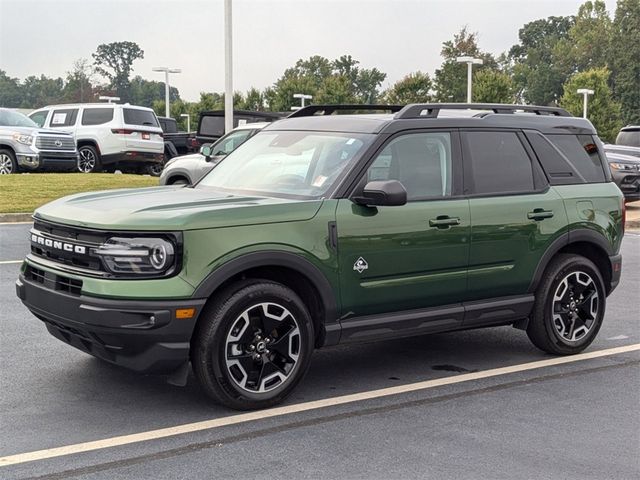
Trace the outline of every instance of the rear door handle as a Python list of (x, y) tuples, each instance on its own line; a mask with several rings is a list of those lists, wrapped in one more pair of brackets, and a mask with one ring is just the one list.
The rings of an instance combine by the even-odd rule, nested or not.
[(429, 220), (429, 227), (435, 227), (441, 229), (449, 228), (454, 225), (459, 225), (461, 220), (457, 217), (451, 217), (444, 215), (442, 215), (435, 218)]
[(545, 210), (541, 208), (537, 208), (532, 211), (527, 213), (527, 218), (533, 220), (538, 221), (543, 220), (547, 218), (552, 218), (554, 215), (553, 211), (549, 210)]

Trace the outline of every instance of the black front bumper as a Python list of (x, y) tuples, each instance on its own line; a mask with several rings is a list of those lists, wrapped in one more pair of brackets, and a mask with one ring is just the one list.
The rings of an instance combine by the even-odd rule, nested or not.
[[(44, 280), (44, 284), (28, 280), (21, 274), (16, 283), (17, 295), (32, 313), (44, 322), (49, 332), (57, 338), (85, 352), (109, 362), (140, 372), (149, 373), (169, 373), (189, 360), (190, 339), (197, 319), (207, 299), (155, 301), (129, 301), (106, 299), (70, 294), (57, 290), (58, 283), (54, 278)], [(189, 319), (176, 319), (176, 308), (196, 308), (195, 316)]]
[(612, 177), (614, 181), (619, 187), (627, 201), (634, 201), (640, 199), (640, 173), (620, 172), (622, 171), (612, 170)]

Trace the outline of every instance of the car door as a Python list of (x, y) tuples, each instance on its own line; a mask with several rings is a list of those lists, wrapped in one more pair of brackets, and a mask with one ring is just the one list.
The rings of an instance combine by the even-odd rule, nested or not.
[[(461, 164), (458, 134), (454, 131), (421, 131), (401, 134), (392, 138), (374, 159), (360, 182), (359, 191), (368, 181), (393, 179), (401, 181), (407, 191), (408, 202), (402, 206), (369, 207), (358, 205), (348, 198), (339, 200), (336, 215), (337, 239), (341, 291), (343, 335), (350, 321), (366, 315), (378, 315), (460, 303), (465, 297), (470, 228), (468, 200), (461, 196)], [(447, 320), (455, 323), (462, 322), (457, 309), (456, 314)], [(359, 195), (357, 187), (352, 196)]]
[[(461, 131), (464, 159), (465, 191), (470, 201), (471, 225), (471, 243), (468, 278), (469, 300), (482, 300), (526, 294), (541, 256), (553, 240), (563, 232), (567, 224), (566, 213), (562, 199), (556, 191), (549, 186), (545, 176), (524, 136), (518, 131)], [(464, 324), (482, 320), (469, 313)]]

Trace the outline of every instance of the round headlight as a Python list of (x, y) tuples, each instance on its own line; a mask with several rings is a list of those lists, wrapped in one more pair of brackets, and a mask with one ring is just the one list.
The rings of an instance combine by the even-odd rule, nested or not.
[(162, 270), (165, 266), (167, 261), (167, 255), (166, 246), (157, 244), (151, 247), (149, 260), (152, 267), (158, 270)]

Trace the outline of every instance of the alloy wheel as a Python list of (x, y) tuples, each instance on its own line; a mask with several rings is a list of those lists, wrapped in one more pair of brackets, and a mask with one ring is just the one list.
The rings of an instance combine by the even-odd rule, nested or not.
[(239, 388), (251, 393), (264, 393), (279, 387), (291, 376), (297, 365), (301, 347), (300, 329), (297, 321), (290, 311), (277, 303), (258, 303), (245, 310), (233, 323), (226, 338), (225, 349), (226, 366), (231, 378)]
[(79, 153), (78, 166), (78, 170), (83, 173), (88, 173), (92, 172), (95, 168), (96, 164), (96, 157), (93, 151), (89, 149), (80, 149)]
[(3, 153), (1, 154), (0, 155), (0, 174), (12, 174), (13, 172), (13, 162), (9, 155)]
[(600, 301), (596, 284), (590, 275), (582, 271), (574, 271), (565, 276), (558, 285), (555, 292), (552, 305), (552, 311), (553, 325), (560, 338), (566, 342), (576, 342), (585, 337), (596, 323), (600, 305)]

